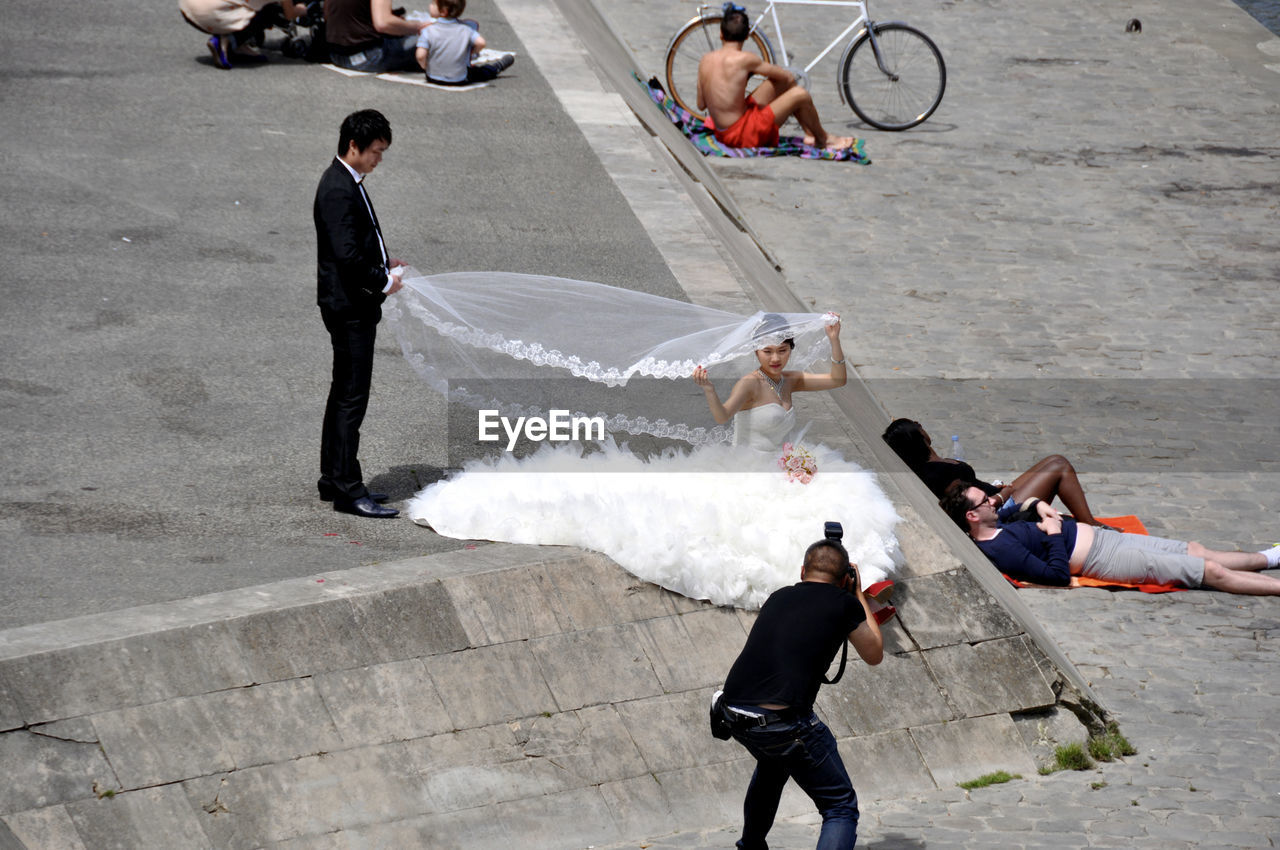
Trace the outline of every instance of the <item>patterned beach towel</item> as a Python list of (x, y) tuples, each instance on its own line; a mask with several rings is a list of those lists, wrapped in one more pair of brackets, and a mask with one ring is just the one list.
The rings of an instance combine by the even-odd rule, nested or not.
[(638, 83), (646, 88), (651, 98), (702, 154), (729, 157), (798, 156), (802, 158), (852, 162), (869, 166), (870, 160), (863, 152), (864, 141), (858, 138), (850, 148), (836, 150), (824, 149), (804, 144), (802, 137), (790, 136), (780, 137), (777, 147), (735, 148), (722, 144), (706, 126), (703, 120), (695, 116), (675, 103), (674, 99), (667, 95), (655, 77), (646, 84), (635, 74)]

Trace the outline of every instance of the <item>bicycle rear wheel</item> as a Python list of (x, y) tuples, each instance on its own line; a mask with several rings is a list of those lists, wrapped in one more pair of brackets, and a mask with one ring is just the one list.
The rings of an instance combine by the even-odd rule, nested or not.
[(878, 129), (896, 131), (916, 126), (928, 118), (940, 104), (946, 85), (945, 63), (937, 46), (923, 33), (905, 24), (888, 23), (873, 25), (887, 74), (879, 68), (869, 32), (864, 32), (847, 52), (839, 76), (846, 102), (863, 121)]
[[(702, 56), (720, 46), (720, 13), (695, 18), (686, 23), (672, 38), (667, 49), (665, 62), (667, 94), (673, 97), (677, 104), (699, 118), (705, 118), (705, 112), (697, 108), (696, 96), (698, 67)], [(771, 47), (766, 39), (758, 32), (752, 30), (743, 48), (752, 51), (770, 63), (774, 62)]]

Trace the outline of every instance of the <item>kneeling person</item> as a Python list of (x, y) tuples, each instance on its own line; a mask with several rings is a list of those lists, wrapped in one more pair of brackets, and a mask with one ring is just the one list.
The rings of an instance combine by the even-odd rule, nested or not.
[(811, 545), (805, 554), (800, 583), (776, 591), (764, 602), (744, 648), (728, 674), (720, 704), (734, 736), (756, 759), (757, 765), (744, 801), (744, 829), (736, 847), (752, 850), (765, 847), (785, 782), (791, 777), (813, 799), (823, 819), (819, 848), (853, 848), (859, 814), (856, 796), (833, 736), (812, 708), (829, 665), (846, 638), (867, 664), (879, 664), (884, 654), (880, 629), (869, 613), (866, 598), (850, 574), (848, 553), (839, 542), (827, 538)]

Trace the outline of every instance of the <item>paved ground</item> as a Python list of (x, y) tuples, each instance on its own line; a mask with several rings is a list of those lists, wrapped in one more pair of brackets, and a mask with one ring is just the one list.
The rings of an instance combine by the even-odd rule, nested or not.
[[(937, 39), (948, 61), (949, 92), (933, 119), (907, 134), (885, 134), (858, 125), (838, 102), (823, 65), (813, 72), (815, 100), (832, 129), (865, 137), (873, 165), (864, 169), (794, 161), (712, 161), (748, 220), (802, 298), (843, 313), (860, 370), (890, 413), (921, 419), (939, 439), (959, 432), (977, 469), (1005, 479), (1047, 452), (1063, 451), (1081, 468), (1096, 511), (1139, 514), (1153, 531), (1233, 547), (1280, 541), (1273, 508), (1280, 499), (1274, 336), (1280, 324), (1274, 285), (1280, 276), (1280, 41), (1229, 3), (1022, 4), (998, 2), (878, 5), (872, 13), (914, 22)], [(1274, 601), (1200, 592), (1155, 597), (1092, 591), (1025, 591), (1027, 599), (1120, 722), (1139, 755), (1093, 770), (1032, 777), (969, 793), (957, 788), (920, 799), (863, 801), (862, 843), (872, 848), (1272, 847), (1279, 840), (1280, 742), (1273, 720), (1280, 613)], [(663, 4), (606, 0), (601, 4), (649, 72), (657, 74), (666, 39), (682, 17)], [(730, 846), (738, 833), (731, 827), (624, 845), (659, 850)], [(810, 847), (818, 829), (808, 820), (777, 825), (773, 847)], [(809, 49), (790, 33), (825, 31), (802, 20), (787, 36), (800, 56)], [(1135, 16), (1144, 23), (1141, 36), (1126, 35), (1124, 23)]]
[[(184, 23), (172, 1), (85, 8), (71, 32), (48, 4), (18, 0), (0, 37), (0, 134), (6, 143), (0, 178), (0, 272), (5, 283), (0, 341), (0, 550), (0, 628), (179, 598), (458, 547), (405, 521), (377, 525), (322, 509), (313, 492), (330, 348), (315, 306), (313, 200), (316, 181), (335, 151), (339, 123), (354, 108), (379, 107), (391, 120), (395, 144), (369, 184), (392, 252), (423, 270), (504, 269), (598, 280), (680, 296), (667, 265), (532, 61), (519, 61), (504, 85), (456, 95), (365, 78), (351, 79), (300, 61), (216, 71), (200, 34)], [(382, 335), (361, 456), (373, 486), (403, 500), (446, 467), (444, 410), (405, 364), (393, 339)], [(523, 52), (519, 38), (487, 0), (472, 4), (493, 44)]]
[[(557, 102), (535, 62), (519, 62), (508, 86), (426, 102), (414, 88), (342, 78), (301, 63), (215, 74), (197, 37), (166, 3), (85, 9), (87, 24), (68, 36), (45, 5), (23, 0), (0, 35), (6, 206), (0, 213), (5, 282), (3, 350), (2, 627), (172, 598), (456, 546), (401, 522), (377, 527), (317, 510), (310, 494), (326, 350), (310, 295), (311, 226), (305, 211), (342, 114), (366, 104), (384, 109), (397, 127), (396, 145), (371, 185), (395, 253), (434, 270), (492, 267), (570, 275), (676, 293), (670, 262), (641, 227), (655, 212), (618, 190), (600, 161), (642, 154), (592, 149)], [(814, 74), (819, 106), (836, 127), (868, 136), (869, 168), (774, 160), (713, 163), (799, 295), (847, 317), (851, 352), (889, 411), (922, 419), (939, 435), (960, 432), (979, 471), (1004, 477), (1051, 450), (1078, 460), (1098, 511), (1140, 514), (1153, 530), (1225, 545), (1279, 540), (1275, 350), (1279, 248), (1280, 43), (1228, 2), (1024, 4), (959, 0), (934, 6), (877, 6), (880, 16), (909, 19), (936, 37), (949, 61), (950, 87), (940, 112), (919, 130), (893, 136), (848, 125), (829, 82)], [(877, 847), (1274, 847), (1280, 751), (1274, 725), (1277, 603), (1197, 592), (1167, 597), (1041, 591), (1027, 597), (1118, 718), (1140, 755), (1094, 772), (1031, 777), (989, 790), (864, 803), (864, 844)], [(365, 463), (400, 498), (443, 464), (439, 419), (389, 344), (381, 348)], [(603, 0), (602, 7), (649, 72), (692, 4)], [(525, 52), (521, 32), (484, 0), (471, 4), (495, 43)], [(660, 848), (730, 846), (732, 827), (622, 845)], [(774, 847), (811, 845), (812, 822), (779, 824)], [(1131, 17), (1144, 21), (1139, 37), (1123, 32)], [(527, 150), (555, 150), (531, 164)]]

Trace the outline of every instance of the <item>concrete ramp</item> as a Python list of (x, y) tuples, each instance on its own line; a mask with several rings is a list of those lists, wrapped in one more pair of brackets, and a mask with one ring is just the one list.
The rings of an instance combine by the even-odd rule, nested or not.
[[(705, 708), (746, 637), (753, 615), (701, 604), (641, 583), (601, 556), (576, 550), (491, 545), (458, 552), (0, 632), (0, 847), (55, 848), (315, 847), (574, 848), (736, 821), (751, 765), (738, 746), (709, 736)], [(824, 689), (819, 709), (834, 730), (863, 799), (935, 789), (994, 770), (1035, 771), (1035, 742), (1066, 719), (1083, 736), (1076, 720), (1055, 708), (1063, 680), (1013, 618), (959, 568), (901, 581), (900, 622), (885, 629), (892, 654), (876, 669), (852, 661), (842, 684)], [(790, 791), (781, 814), (807, 812), (809, 801)]]

